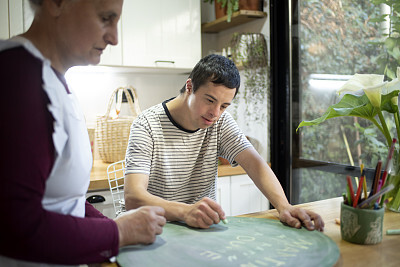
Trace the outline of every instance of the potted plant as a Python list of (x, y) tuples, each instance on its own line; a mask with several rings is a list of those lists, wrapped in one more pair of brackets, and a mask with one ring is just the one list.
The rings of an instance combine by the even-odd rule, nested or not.
[[(215, 3), (215, 7), (216, 19), (217, 19), (226, 15), (227, 15), (227, 22), (230, 22), (233, 12), (240, 10), (260, 10), (261, 6), (261, 0), (216, 0)], [(215, 1), (213, 0), (204, 0), (205, 3), (209, 3), (211, 4)]]
[[(388, 156), (385, 171), (391, 172), (391, 176), (386, 180), (382, 178), (382, 187), (392, 183), (395, 189), (382, 197), (388, 207), (392, 210), (400, 212), (400, 151), (398, 147), (394, 147), (396, 140), (400, 140), (400, 116), (398, 104), (398, 98), (400, 90), (400, 67), (397, 67), (397, 77), (389, 82), (384, 80), (384, 75), (372, 74), (356, 74), (343, 85), (338, 91), (338, 93), (346, 93), (338, 103), (330, 106), (324, 114), (320, 117), (310, 121), (302, 121), (299, 125), (296, 131), (301, 127), (317, 125), (329, 119), (346, 116), (354, 116), (368, 120), (380, 130), (386, 140), (387, 148), (394, 149), (393, 162), (388, 160), (393, 156)], [(388, 127), (388, 122), (392, 116), (395, 123), (395, 131), (391, 131)], [(390, 116), (384, 116), (384, 113)], [(390, 161), (393, 166), (390, 166)]]

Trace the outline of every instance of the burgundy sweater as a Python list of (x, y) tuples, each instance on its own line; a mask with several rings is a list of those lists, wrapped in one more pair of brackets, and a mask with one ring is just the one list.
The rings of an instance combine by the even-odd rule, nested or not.
[[(0, 52), (0, 74), (2, 102), (0, 106), (0, 146), (1, 150), (0, 167), (0, 254), (9, 257), (27, 261), (62, 264), (78, 264), (102, 262), (117, 254), (119, 241), (116, 223), (112, 220), (105, 217), (90, 204), (86, 202), (86, 210), (85, 219), (56, 213), (44, 210), (41, 203), (45, 189), (45, 185), (55, 160), (55, 150), (52, 139), (53, 125), (53, 117), (46, 107), (50, 100), (42, 88), (42, 62), (21, 47)], [(59, 74), (60, 78), (66, 86), (64, 78)]]

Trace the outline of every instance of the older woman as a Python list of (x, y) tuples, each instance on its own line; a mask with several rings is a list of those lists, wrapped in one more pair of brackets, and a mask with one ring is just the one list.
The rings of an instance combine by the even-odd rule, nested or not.
[(161, 233), (165, 223), (164, 210), (159, 207), (144, 207), (113, 220), (106, 218), (85, 200), (85, 194), (88, 188), (92, 159), (85, 122), (74, 95), (69, 91), (64, 78), (65, 72), (72, 66), (99, 63), (102, 52), (109, 44), (113, 45), (117, 44), (117, 23), (120, 17), (123, 0), (31, 0), (31, 4), (35, 11), (35, 16), (31, 27), (27, 32), (19, 36), (0, 42), (0, 72), (2, 97), (4, 101), (0, 106), (2, 117), (0, 136), (1, 162), (0, 211), (2, 215), (0, 222), (0, 266), (35, 266), (40, 263), (53, 264), (77, 264), (101, 262), (117, 254), (120, 246), (131, 244), (145, 244), (154, 242), (156, 235)]

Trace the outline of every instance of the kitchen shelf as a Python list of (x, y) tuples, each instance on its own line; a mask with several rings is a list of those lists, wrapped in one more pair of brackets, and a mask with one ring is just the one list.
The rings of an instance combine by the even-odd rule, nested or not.
[(238, 11), (233, 13), (231, 18), (231, 22), (227, 23), (227, 16), (222, 17), (218, 19), (208, 23), (202, 24), (202, 33), (217, 33), (219, 32), (236, 26), (242, 24), (258, 19), (264, 18), (267, 16), (267, 12), (248, 10), (240, 10)]

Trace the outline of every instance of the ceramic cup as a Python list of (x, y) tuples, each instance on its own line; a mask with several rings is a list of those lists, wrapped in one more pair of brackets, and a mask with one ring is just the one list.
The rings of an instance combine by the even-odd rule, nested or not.
[(362, 209), (354, 208), (350, 206), (346, 205), (342, 202), (341, 205), (340, 221), (341, 235), (342, 239), (352, 243), (361, 244), (376, 244), (382, 242), (382, 229), (384, 213), (384, 207), (377, 210), (367, 209)]

